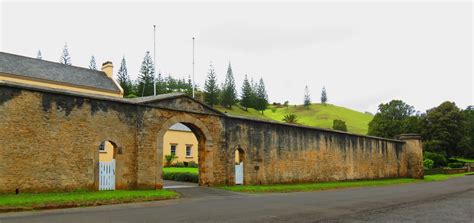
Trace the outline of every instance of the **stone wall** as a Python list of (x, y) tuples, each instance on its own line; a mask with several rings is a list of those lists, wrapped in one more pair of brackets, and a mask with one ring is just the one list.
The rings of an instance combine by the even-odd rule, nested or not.
[[(284, 124), (277, 124), (253, 120), (233, 118), (225, 121), (227, 145), (226, 155), (229, 160), (233, 159), (235, 149), (240, 148), (245, 151), (244, 166), (244, 184), (262, 184), (308, 182), (338, 181), (345, 180), (406, 177), (411, 177), (409, 158), (421, 157), (421, 145), (415, 145), (412, 150), (417, 150), (420, 154), (409, 154), (404, 141), (384, 139), (313, 128), (309, 128)], [(230, 174), (234, 170), (230, 161), (227, 170)], [(422, 163), (415, 163), (421, 167)]]
[(201, 185), (234, 184), (234, 151), (239, 148), (244, 151), (244, 184), (259, 184), (326, 181), (396, 177), (422, 177), (421, 144), (416, 137), (400, 138), (405, 141), (384, 139), (300, 126), (230, 117), (216, 113), (197, 111), (185, 107), (181, 108), (168, 108), (162, 104), (139, 104), (131, 100), (111, 98), (26, 86), (11, 85), (0, 82), (0, 193), (13, 193), (17, 188), (22, 192), (62, 191), (98, 188), (98, 147), (101, 142), (109, 140), (116, 146), (116, 189), (153, 189), (162, 187), (163, 137), (168, 128), (179, 121), (193, 130), (198, 140), (198, 154)]

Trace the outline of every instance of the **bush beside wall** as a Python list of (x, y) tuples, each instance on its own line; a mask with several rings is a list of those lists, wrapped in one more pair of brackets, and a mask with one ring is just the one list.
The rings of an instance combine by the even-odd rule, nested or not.
[(169, 180), (185, 182), (189, 182), (198, 183), (199, 179), (198, 174), (194, 173), (190, 173), (186, 172), (182, 173), (178, 172), (170, 172), (168, 173), (163, 173), (163, 179), (165, 180)]

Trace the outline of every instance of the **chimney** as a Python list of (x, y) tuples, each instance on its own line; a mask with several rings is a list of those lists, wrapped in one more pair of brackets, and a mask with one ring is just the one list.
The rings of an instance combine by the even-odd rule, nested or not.
[(111, 61), (107, 61), (103, 63), (102, 66), (101, 70), (110, 78), (112, 78), (113, 74), (113, 65)]

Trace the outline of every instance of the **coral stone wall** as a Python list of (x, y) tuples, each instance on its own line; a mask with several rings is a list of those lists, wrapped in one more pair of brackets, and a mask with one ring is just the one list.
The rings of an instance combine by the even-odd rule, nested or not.
[[(235, 150), (243, 151), (244, 184), (261, 184), (328, 181), (398, 177), (423, 178), (421, 142), (418, 136), (410, 135), (394, 140), (364, 136), (314, 128), (225, 116), (205, 106), (197, 107), (191, 99), (182, 99), (187, 103), (140, 104), (130, 100), (101, 97), (34, 87), (12, 85), (0, 82), (0, 193), (14, 193), (17, 189), (23, 192), (64, 191), (82, 189), (98, 190), (99, 144), (109, 140), (115, 147), (114, 151), (116, 162), (116, 189), (153, 189), (162, 187), (163, 145), (164, 135), (171, 125), (180, 122), (188, 126), (198, 139), (199, 185), (211, 185), (234, 184)], [(168, 109), (167, 104), (174, 105)]]
[[(226, 153), (229, 160), (233, 159), (235, 149), (240, 148), (245, 151), (244, 166), (244, 183), (249, 184), (265, 184), (303, 182), (315, 182), (347, 180), (404, 177), (410, 177), (408, 170), (408, 161), (404, 141), (381, 139), (332, 131), (292, 126), (283, 124), (277, 124), (241, 119), (226, 119), (225, 124), (228, 149)], [(228, 172), (233, 172), (233, 165), (227, 165)]]

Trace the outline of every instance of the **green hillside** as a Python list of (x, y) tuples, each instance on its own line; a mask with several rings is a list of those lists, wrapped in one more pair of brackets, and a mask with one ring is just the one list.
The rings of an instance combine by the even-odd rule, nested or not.
[(231, 115), (248, 117), (262, 119), (273, 120), (282, 122), (283, 117), (287, 114), (295, 114), (299, 124), (324, 128), (332, 128), (334, 118), (335, 119), (339, 119), (345, 121), (349, 132), (363, 134), (367, 134), (368, 128), (368, 124), (374, 117), (371, 115), (356, 111), (350, 109), (329, 104), (325, 105), (319, 104), (313, 104), (308, 108), (298, 104), (298, 106), (292, 105), (288, 107), (275, 106), (271, 106), (266, 110), (264, 111), (264, 115), (254, 109), (250, 109), (247, 111), (237, 106), (233, 106), (232, 109), (226, 109), (220, 106), (214, 106), (219, 110), (227, 113)]

